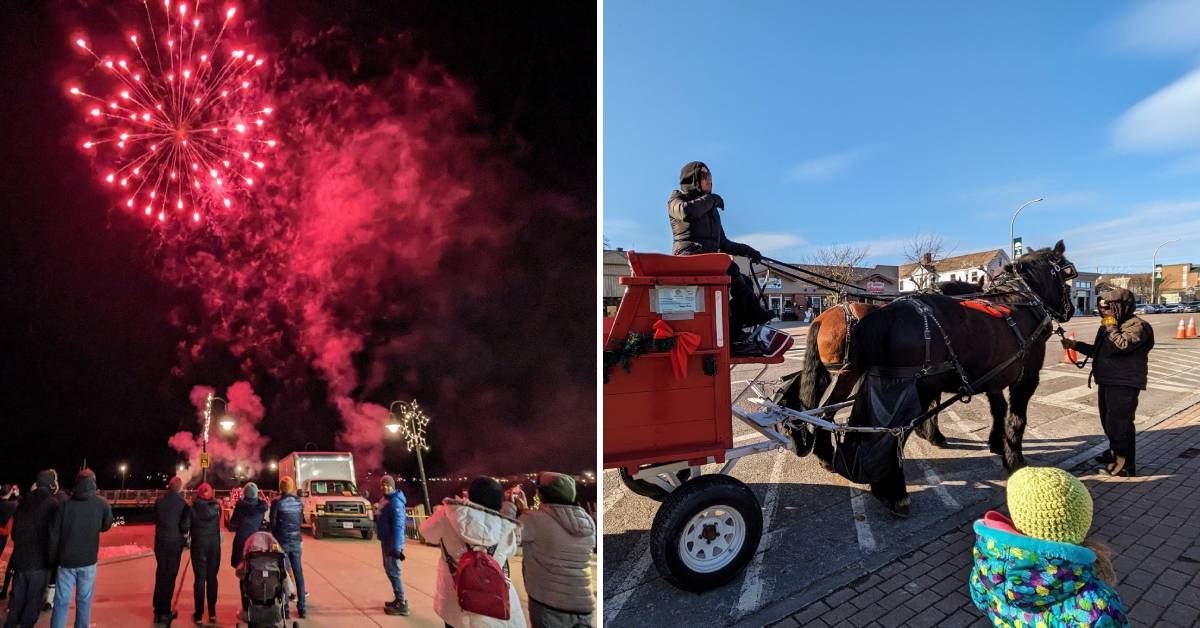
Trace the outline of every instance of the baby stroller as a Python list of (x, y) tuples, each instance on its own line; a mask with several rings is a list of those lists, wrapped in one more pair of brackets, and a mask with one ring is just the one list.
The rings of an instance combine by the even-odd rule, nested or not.
[[(239, 578), (246, 624), (250, 628), (286, 628), (287, 622), (284, 616), (285, 596), (294, 597), (296, 589), (287, 569), (287, 559), (276, 539), (269, 532), (261, 531), (249, 536), (244, 549), (243, 559), (236, 571)], [(298, 628), (298, 622), (292, 622), (292, 628)]]

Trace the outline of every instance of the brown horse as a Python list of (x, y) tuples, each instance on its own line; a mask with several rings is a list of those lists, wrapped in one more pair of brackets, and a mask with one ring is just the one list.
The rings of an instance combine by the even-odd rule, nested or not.
[[(809, 409), (843, 401), (850, 397), (861, 375), (849, 365), (850, 343), (854, 326), (868, 314), (878, 309), (878, 305), (867, 303), (844, 303), (823, 312), (812, 321), (807, 336), (807, 344), (802, 371), (792, 386), (799, 385), (793, 394), (784, 396), (784, 403), (795, 409)], [(816, 430), (814, 451), (823, 467), (831, 471), (833, 450), (831, 436), (828, 431)], [(978, 284), (960, 281), (940, 282), (935, 288), (936, 292), (948, 295), (966, 295), (981, 292), (983, 284), (982, 278)], [(947, 442), (940, 430), (936, 415), (919, 425), (916, 431), (923, 438), (938, 447), (945, 447)], [(808, 453), (804, 449), (798, 440), (798, 453)]]

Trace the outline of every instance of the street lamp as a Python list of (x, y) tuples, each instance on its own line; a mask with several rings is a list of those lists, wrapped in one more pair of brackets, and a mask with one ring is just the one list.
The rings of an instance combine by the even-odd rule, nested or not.
[(1157, 304), (1157, 289), (1158, 281), (1155, 276), (1158, 271), (1158, 269), (1156, 261), (1159, 250), (1165, 245), (1179, 241), (1179, 239), (1172, 239), (1161, 244), (1156, 248), (1152, 257), (1152, 267), (1150, 276), (1152, 285), (1151, 304)]
[[(426, 515), (431, 514), (432, 510), (427, 485), (427, 480), (423, 464), (422, 451), (429, 451), (429, 447), (425, 439), (425, 433), (428, 425), (429, 419), (420, 408), (418, 403), (415, 399), (409, 402), (395, 401), (389, 406), (389, 423), (384, 426), (393, 434), (402, 431), (408, 449), (416, 453), (420, 476)], [(399, 415), (393, 410), (399, 403), (400, 408)]]
[(1035, 199), (1027, 201), (1018, 208), (1014, 214), (1010, 223), (1010, 249), (1012, 257), (1012, 261), (1016, 262), (1015, 242), (1014, 244), (1015, 234), (1015, 221), (1020, 212), (1027, 206), (1034, 203), (1042, 202), (1045, 199), (1040, 197)]
[(121, 490), (123, 491), (125, 488), (125, 482), (128, 468), (126, 463), (121, 463), (118, 468), (118, 469), (121, 474)]

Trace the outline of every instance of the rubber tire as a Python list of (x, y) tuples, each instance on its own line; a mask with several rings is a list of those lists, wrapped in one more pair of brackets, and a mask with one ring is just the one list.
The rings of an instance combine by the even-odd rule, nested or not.
[(318, 522), (314, 521), (313, 524), (313, 539), (322, 539), (324, 535), (321, 530), (320, 526)]
[[(699, 593), (715, 588), (729, 581), (741, 572), (754, 556), (761, 539), (763, 522), (761, 507), (752, 490), (741, 481), (725, 475), (714, 474), (701, 476), (688, 481), (665, 498), (654, 519), (651, 529), (650, 547), (653, 561), (657, 571), (666, 581), (683, 590)], [(745, 542), (733, 561), (718, 571), (707, 573), (694, 572), (684, 564), (678, 555), (678, 542), (684, 527), (696, 513), (714, 504), (726, 505), (739, 512), (747, 526)]]
[[(619, 471), (621, 481), (631, 492), (661, 502), (670, 493), (659, 486), (648, 481), (633, 478), (623, 466)], [(676, 476), (681, 483), (686, 483), (691, 477), (691, 470), (688, 468), (677, 472)]]
[(364, 540), (372, 540), (373, 536), (373, 530), (360, 530), (361, 535)]

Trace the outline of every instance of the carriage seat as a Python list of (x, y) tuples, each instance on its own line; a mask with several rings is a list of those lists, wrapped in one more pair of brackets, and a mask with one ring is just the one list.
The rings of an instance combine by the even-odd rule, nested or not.
[(722, 253), (710, 253), (682, 256), (653, 253), (636, 253), (630, 250), (627, 255), (633, 276), (668, 277), (689, 277), (724, 276), (733, 261), (732, 256)]
[(761, 355), (745, 356), (731, 356), (730, 364), (779, 364), (784, 361), (786, 352), (791, 349), (795, 341), (794, 337), (787, 332), (769, 327), (763, 326), (760, 331), (759, 344), (765, 348)]

